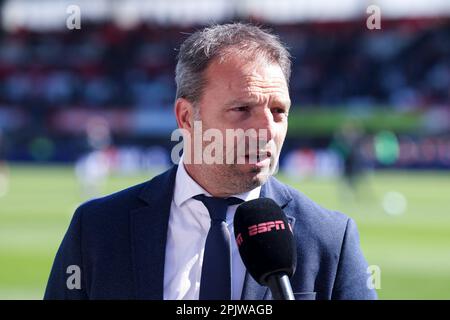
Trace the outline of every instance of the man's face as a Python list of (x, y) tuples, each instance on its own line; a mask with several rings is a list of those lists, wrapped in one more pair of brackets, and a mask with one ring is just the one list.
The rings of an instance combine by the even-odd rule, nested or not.
[[(221, 131), (225, 141), (226, 129), (254, 129), (253, 139), (263, 139), (266, 143), (259, 143), (257, 149), (248, 151), (249, 139), (238, 141), (234, 139), (234, 159), (232, 164), (202, 164), (201, 170), (204, 178), (211, 182), (215, 180), (231, 194), (245, 192), (264, 183), (276, 168), (281, 148), (285, 138), (288, 124), (287, 117), (290, 105), (289, 95), (286, 80), (279, 64), (269, 62), (264, 59), (245, 58), (236, 54), (228, 56), (223, 62), (213, 61), (205, 72), (207, 83), (201, 98), (196, 107), (199, 108), (203, 131), (213, 128)], [(245, 153), (239, 156), (237, 150), (238, 143), (245, 143), (246, 149)], [(224, 163), (226, 155), (231, 150), (224, 143)], [(250, 161), (255, 159), (254, 152), (259, 153), (258, 161)]]

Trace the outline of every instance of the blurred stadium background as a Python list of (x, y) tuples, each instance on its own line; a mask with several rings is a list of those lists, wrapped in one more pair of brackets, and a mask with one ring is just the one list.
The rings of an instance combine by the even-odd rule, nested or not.
[[(450, 299), (450, 2), (446, 0), (373, 1), (351, 0), (332, 1), (318, 0), (173, 1), (101, 0), (92, 1), (22, 0), (0, 1), (0, 299), (42, 299), (52, 261), (76, 206), (86, 199), (112, 192), (148, 179), (170, 165), (171, 133), (176, 124), (171, 110), (175, 92), (174, 77), (176, 49), (188, 33), (207, 24), (231, 21), (248, 21), (272, 28), (289, 47), (294, 61), (290, 90), (293, 107), (290, 115), (288, 136), (281, 156), (279, 176), (324, 206), (345, 212), (358, 222), (363, 250), (370, 264), (381, 268), (381, 286), (377, 291), (381, 299)], [(372, 3), (381, 9), (381, 29), (369, 30), (365, 22), (371, 14), (366, 10)], [(77, 5), (81, 14), (81, 29), (68, 29), (66, 23), (71, 14), (69, 5)]]

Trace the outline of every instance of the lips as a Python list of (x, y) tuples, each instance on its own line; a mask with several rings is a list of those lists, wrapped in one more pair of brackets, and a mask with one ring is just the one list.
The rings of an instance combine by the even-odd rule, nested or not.
[(271, 158), (272, 153), (270, 152), (272, 151), (260, 151), (256, 154), (248, 154), (244, 157), (247, 159), (256, 159), (257, 162), (260, 162), (266, 160), (267, 158)]

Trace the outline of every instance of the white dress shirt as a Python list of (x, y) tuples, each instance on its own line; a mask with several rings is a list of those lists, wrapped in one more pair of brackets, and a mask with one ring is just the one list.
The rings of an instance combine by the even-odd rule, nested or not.
[[(211, 195), (189, 176), (181, 159), (177, 170), (175, 183), (174, 194), (171, 205), (166, 248), (164, 278), (164, 299), (177, 300), (197, 300), (199, 297), (201, 274), (205, 242), (211, 223), (209, 212), (202, 202), (191, 198), (199, 194)], [(246, 269), (240, 257), (234, 236), (233, 220), (237, 205), (228, 206), (226, 223), (231, 236), (231, 261), (232, 271), (231, 298), (238, 301), (241, 297)], [(259, 198), (261, 186), (250, 191), (232, 196), (247, 201)]]

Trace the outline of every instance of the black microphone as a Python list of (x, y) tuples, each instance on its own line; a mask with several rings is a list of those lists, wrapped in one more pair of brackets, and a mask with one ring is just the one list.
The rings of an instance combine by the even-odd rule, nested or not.
[(295, 300), (289, 279), (295, 271), (297, 258), (294, 237), (287, 219), (282, 210), (272, 199), (266, 198), (259, 198), (241, 204), (236, 211), (234, 219), (234, 233), (241, 257), (250, 275), (261, 285), (269, 287), (275, 300)]

